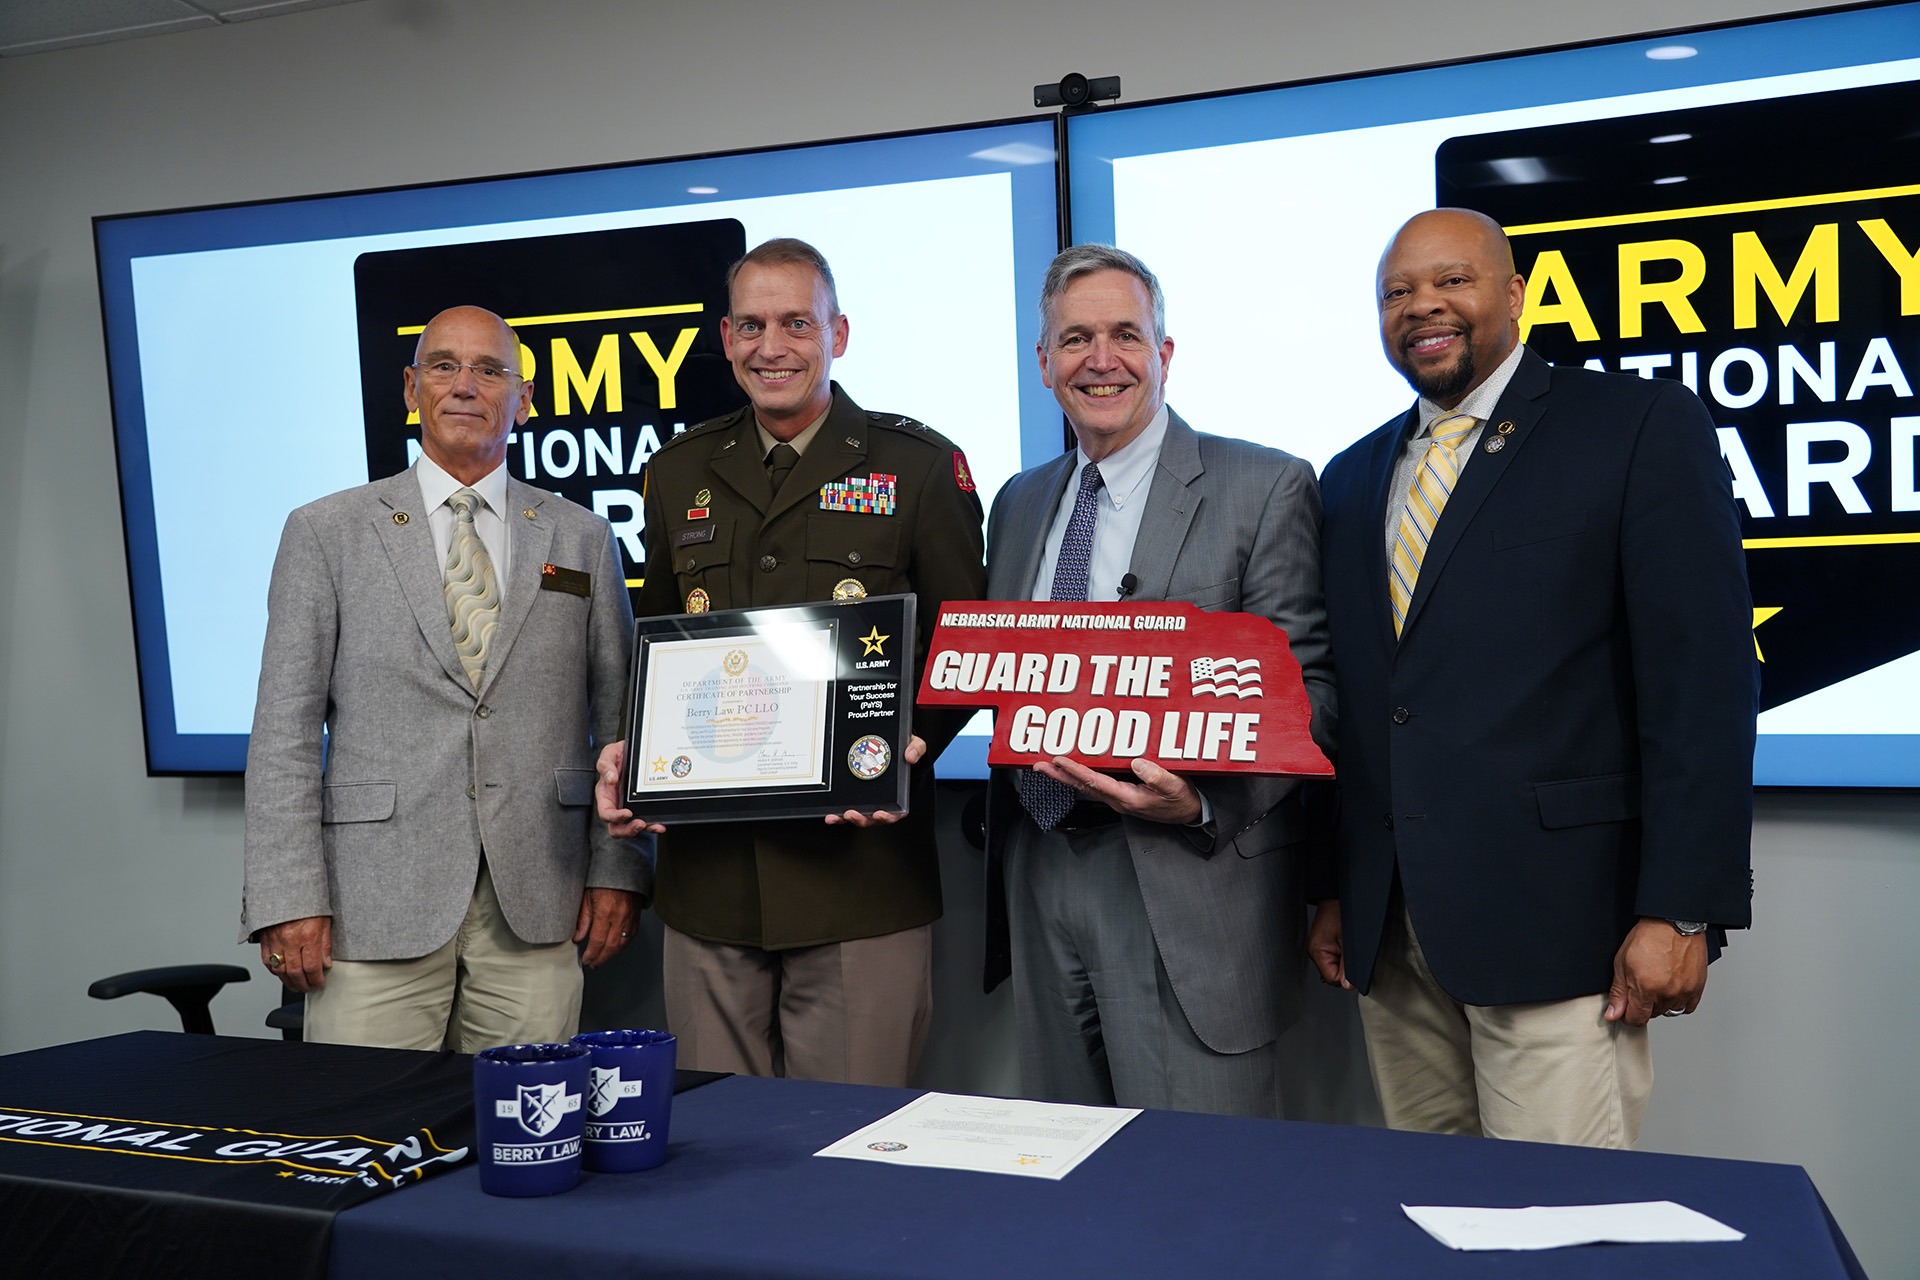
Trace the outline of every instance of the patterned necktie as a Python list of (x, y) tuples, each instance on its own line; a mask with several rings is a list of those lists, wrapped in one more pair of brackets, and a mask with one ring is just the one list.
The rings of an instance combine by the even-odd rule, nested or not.
[[(1087, 599), (1094, 533), (1098, 512), (1098, 497), (1103, 481), (1096, 463), (1089, 462), (1082, 470), (1075, 505), (1057, 555), (1050, 597), (1051, 601), (1083, 601)], [(1079, 797), (1073, 789), (1028, 768), (1015, 773), (1016, 787), (1023, 804), (1041, 830), (1051, 830), (1068, 814)]]
[(1459, 449), (1476, 425), (1476, 418), (1466, 414), (1453, 414), (1433, 423), (1429, 444), (1406, 496), (1390, 556), (1389, 591), (1397, 637), (1403, 630), (1406, 614), (1434, 528), (1460, 476)]
[(776, 444), (769, 452), (765, 460), (769, 475), (774, 497), (778, 495), (787, 477), (799, 460), (799, 453), (788, 443), (782, 442)]
[(480, 503), (479, 495), (470, 488), (461, 488), (447, 500), (455, 515), (445, 571), (444, 590), (456, 651), (472, 685), (477, 691), (483, 678), (490, 641), (498, 621), (500, 597), (491, 559), (476, 529), (474, 515)]

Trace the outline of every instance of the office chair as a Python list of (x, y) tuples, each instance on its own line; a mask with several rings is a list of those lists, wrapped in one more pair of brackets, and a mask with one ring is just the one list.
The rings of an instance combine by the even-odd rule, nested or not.
[[(107, 1000), (138, 993), (158, 994), (169, 1001), (181, 1017), (183, 1031), (195, 1034), (214, 1034), (209, 1002), (227, 983), (251, 981), (251, 971), (238, 966), (221, 964), (203, 964), (142, 969), (95, 981), (87, 991), (92, 998)], [(281, 1031), (284, 1040), (302, 1040), (304, 1016), (304, 997), (284, 990), (285, 1001), (267, 1014), (264, 1025)]]
[(91, 984), (87, 991), (92, 998), (109, 1000), (136, 993), (155, 994), (166, 999), (180, 1015), (183, 1031), (195, 1034), (214, 1034), (210, 1010), (210, 1001), (227, 983), (251, 981), (251, 972), (238, 966), (222, 964), (199, 964), (142, 969), (104, 978)]

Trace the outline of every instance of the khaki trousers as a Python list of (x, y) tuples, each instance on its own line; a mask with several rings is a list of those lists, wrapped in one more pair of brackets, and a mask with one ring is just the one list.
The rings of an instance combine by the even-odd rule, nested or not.
[(1624, 1149), (1635, 1147), (1651, 1091), (1652, 1068), (1647, 1029), (1603, 1020), (1604, 993), (1562, 1001), (1487, 1007), (1464, 1005), (1446, 994), (1434, 980), (1405, 909), (1396, 902), (1376, 964), (1371, 991), (1359, 1002), (1373, 1077), (1388, 1124), (1393, 1128)]
[(335, 960), (323, 987), (307, 996), (303, 1037), (307, 1041), (470, 1053), (501, 1044), (565, 1041), (577, 1031), (582, 991), (582, 973), (574, 943), (535, 945), (520, 941), (506, 922), (484, 861), (466, 917), (452, 939), (435, 951), (417, 959), (368, 961)]
[(932, 1005), (931, 924), (877, 937), (778, 951), (703, 941), (668, 927), (663, 932), (663, 982), (669, 1029), (678, 1040), (677, 1065), (689, 1069), (903, 1087), (908, 1086), (924, 1047)]

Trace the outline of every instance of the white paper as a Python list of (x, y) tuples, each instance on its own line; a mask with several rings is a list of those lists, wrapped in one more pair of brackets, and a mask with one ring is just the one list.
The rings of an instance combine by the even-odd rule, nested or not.
[(832, 629), (825, 624), (767, 625), (754, 634), (652, 642), (648, 658), (635, 787), (640, 795), (751, 787), (756, 790), (823, 786), (829, 684), (835, 673)]
[(929, 1093), (817, 1152), (817, 1156), (869, 1160), (892, 1164), (998, 1173), (1058, 1180), (1065, 1176), (1135, 1116), (1139, 1110)]
[(1744, 1234), (1690, 1208), (1668, 1201), (1597, 1205), (1539, 1206), (1521, 1209), (1401, 1205), (1404, 1212), (1437, 1240), (1455, 1250), (1534, 1250), (1595, 1243), (1654, 1243), (1739, 1241)]

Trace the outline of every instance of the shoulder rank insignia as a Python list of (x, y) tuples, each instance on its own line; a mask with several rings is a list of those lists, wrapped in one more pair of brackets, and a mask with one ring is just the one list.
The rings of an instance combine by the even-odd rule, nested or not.
[(873, 473), (865, 477), (852, 477), (823, 485), (820, 490), (819, 508), (823, 510), (885, 515), (895, 514), (897, 503), (897, 475)]

